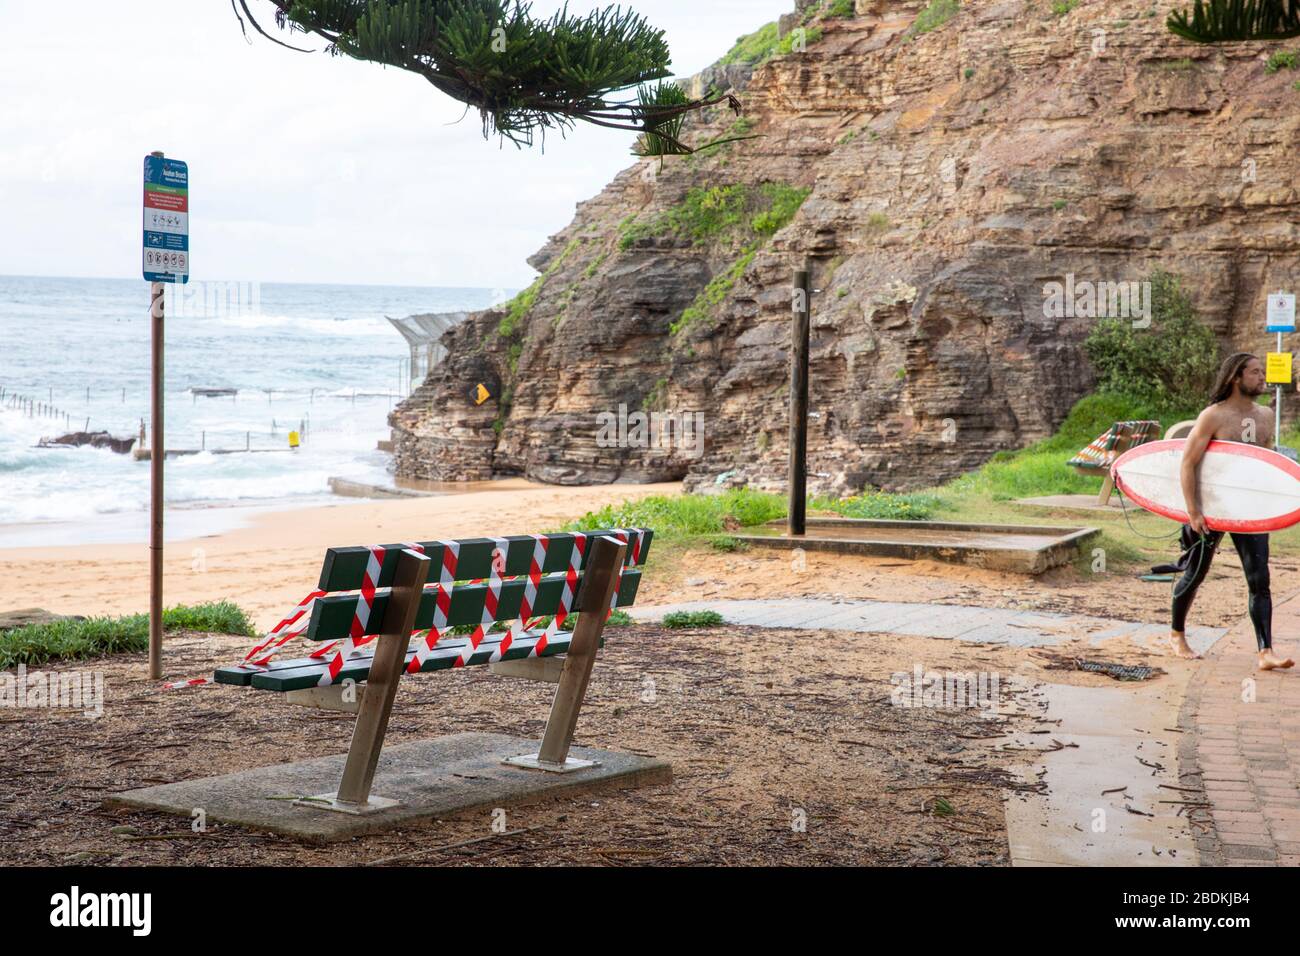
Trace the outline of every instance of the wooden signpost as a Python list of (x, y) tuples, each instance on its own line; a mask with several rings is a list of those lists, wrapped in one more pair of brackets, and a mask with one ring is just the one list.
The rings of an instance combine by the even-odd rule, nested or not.
[(810, 288), (809, 273), (806, 267), (793, 273), (792, 308), (793, 313), (790, 394), (789, 479), (788, 532), (791, 536), (806, 534), (806, 496), (807, 474), (806, 470), (810, 323)]

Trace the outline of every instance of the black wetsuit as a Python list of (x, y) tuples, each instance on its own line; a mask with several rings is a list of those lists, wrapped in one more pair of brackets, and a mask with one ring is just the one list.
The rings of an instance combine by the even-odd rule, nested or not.
[[(1269, 534), (1230, 533), (1248, 584), (1248, 609), (1260, 651), (1271, 649), (1271, 628), (1272, 608), (1268, 562), (1269, 550)], [(1208, 572), (1223, 532), (1211, 531), (1201, 537), (1187, 525), (1183, 525), (1180, 539), (1183, 553), (1176, 567), (1184, 572), (1174, 586), (1172, 606), (1172, 630), (1184, 632), (1186, 617), (1198, 588)]]

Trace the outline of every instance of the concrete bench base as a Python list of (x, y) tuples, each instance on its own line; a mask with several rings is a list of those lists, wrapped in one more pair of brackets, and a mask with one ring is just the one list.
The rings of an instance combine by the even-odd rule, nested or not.
[(121, 792), (105, 802), (110, 806), (156, 810), (192, 818), (196, 809), (203, 809), (207, 822), (230, 823), (289, 836), (315, 843), (329, 843), (456, 813), (525, 804), (599, 790), (659, 785), (671, 782), (671, 766), (663, 760), (583, 747), (572, 747), (571, 756), (595, 762), (589, 767), (560, 775), (506, 764), (505, 759), (537, 753), (538, 741), (491, 733), (462, 733), (435, 739), (394, 745), (384, 748), (375, 777), (372, 794), (398, 803), (366, 814), (340, 813), (296, 799), (336, 791), (346, 758), (344, 754)]

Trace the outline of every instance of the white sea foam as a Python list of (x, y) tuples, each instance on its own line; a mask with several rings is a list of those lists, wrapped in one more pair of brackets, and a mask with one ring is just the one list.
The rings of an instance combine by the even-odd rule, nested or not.
[[(387, 418), (398, 390), (399, 365), (408, 354), (406, 344), (382, 316), (483, 307), (491, 297), (489, 290), (397, 289), (263, 285), (260, 314), (177, 318), (168, 322), (166, 364), (166, 447), (207, 451), (167, 459), (165, 492), (168, 504), (260, 502), (321, 496), (331, 475), (379, 485), (390, 481), (388, 456), (375, 450), (377, 441), (388, 436)], [(40, 439), (84, 427), (134, 437), (149, 412), (149, 327), (143, 283), (127, 281), (0, 278), (0, 383), (7, 395), (0, 399), (0, 523), (62, 521), (148, 509), (149, 464), (102, 448), (34, 448)], [(30, 417), (6, 405), (12, 392), (57, 408), (59, 416)], [(236, 397), (200, 397), (191, 388), (238, 388)], [(288, 450), (289, 430), (306, 431), (298, 451)], [(250, 455), (213, 453), (247, 446), (273, 450)]]

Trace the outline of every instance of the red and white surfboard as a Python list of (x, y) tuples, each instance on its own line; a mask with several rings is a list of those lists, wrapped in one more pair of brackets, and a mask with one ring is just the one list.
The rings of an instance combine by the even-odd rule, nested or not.
[[(1199, 494), (1202, 511), (1211, 530), (1262, 533), (1280, 530), (1300, 522), (1300, 465), (1280, 453), (1252, 444), (1215, 440), (1210, 442), (1198, 471)], [(1111, 468), (1117, 486), (1134, 502), (1147, 510), (1183, 523), (1188, 520), (1181, 485), (1181, 469), (1185, 439), (1155, 441), (1138, 446), (1120, 455)]]

